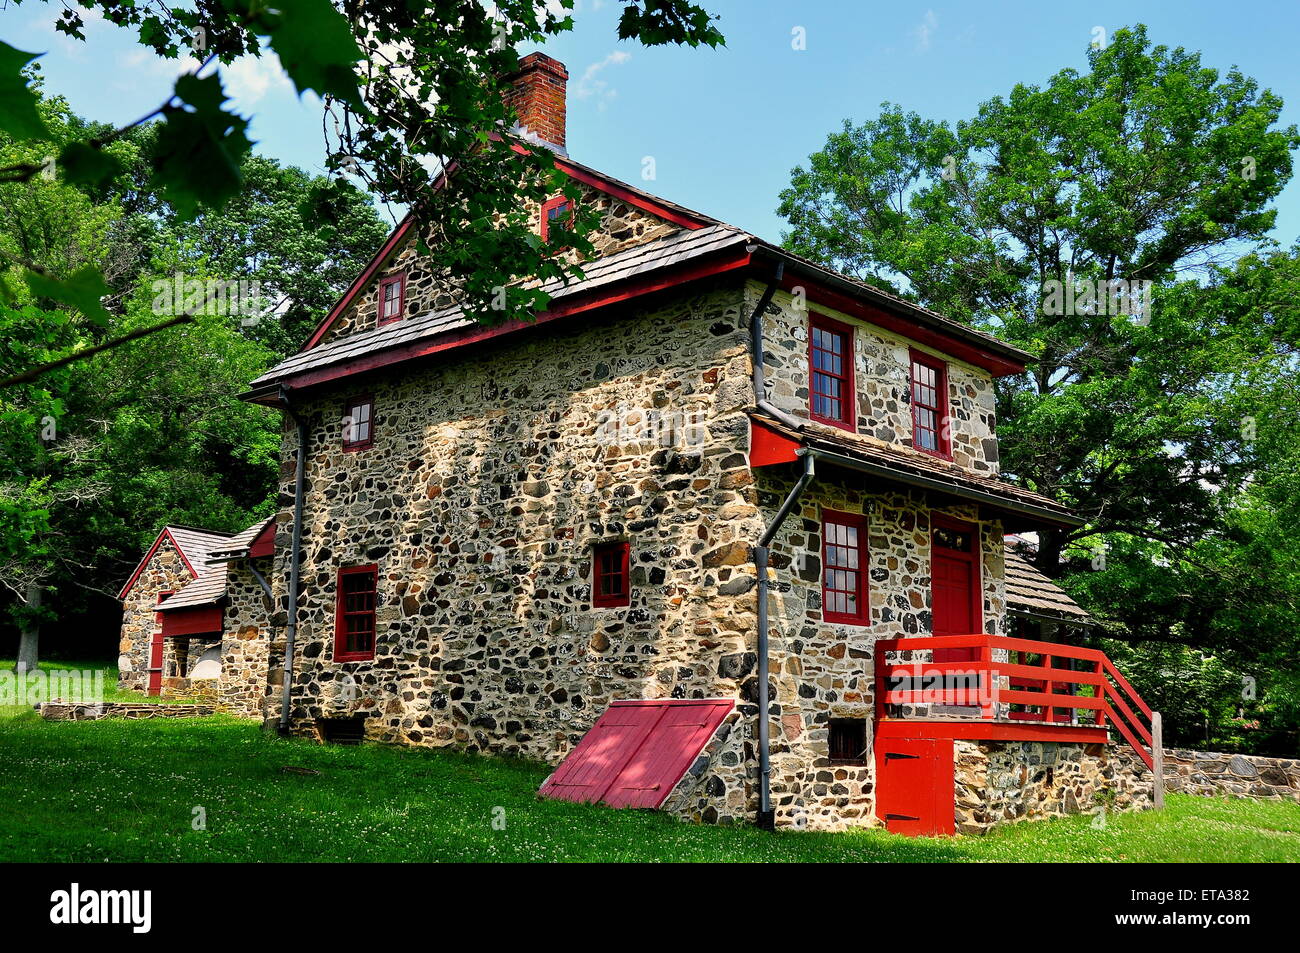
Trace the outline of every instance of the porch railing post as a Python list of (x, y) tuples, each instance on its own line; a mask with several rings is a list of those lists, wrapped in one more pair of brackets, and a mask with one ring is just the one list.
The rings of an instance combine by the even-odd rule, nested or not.
[(1163, 809), (1165, 805), (1165, 791), (1162, 716), (1160, 712), (1154, 710), (1151, 715), (1152, 757), (1152, 770), (1154, 777), (1154, 785), (1153, 800), (1154, 808), (1158, 810)]

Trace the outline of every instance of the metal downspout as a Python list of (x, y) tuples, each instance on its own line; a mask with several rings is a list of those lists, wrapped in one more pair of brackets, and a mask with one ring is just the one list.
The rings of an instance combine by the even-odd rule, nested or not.
[(305, 463), (309, 435), (307, 425), (293, 410), (288, 399), (288, 388), (281, 387), (279, 398), (282, 407), (296, 424), (298, 437), (298, 445), (295, 474), (294, 508), (290, 562), (285, 653), (283, 668), (281, 708), (279, 730), (281, 734), (288, 734), (291, 691), (293, 678), (300, 582), (300, 570), (305, 478)]

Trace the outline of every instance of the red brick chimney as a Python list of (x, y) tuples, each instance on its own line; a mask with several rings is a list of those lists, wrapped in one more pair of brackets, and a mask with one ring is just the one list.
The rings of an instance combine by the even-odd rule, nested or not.
[(564, 150), (566, 127), (566, 92), (568, 72), (564, 64), (540, 52), (535, 52), (521, 59), (517, 70), (506, 77), (510, 87), (505, 95), (506, 104), (514, 109), (521, 127), (545, 143)]

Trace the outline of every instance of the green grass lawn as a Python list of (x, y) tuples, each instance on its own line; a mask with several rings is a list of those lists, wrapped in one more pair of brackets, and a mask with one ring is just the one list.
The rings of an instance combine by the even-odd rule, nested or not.
[[(548, 772), (544, 766), (502, 759), (382, 746), (328, 747), (266, 735), (256, 723), (225, 717), (149, 721), (43, 722), (33, 711), (12, 709), (0, 715), (0, 861), (560, 861), (674, 860), (689, 861), (1180, 861), (1185, 862), (1300, 861), (1300, 804), (1171, 796), (1165, 812), (1111, 816), (1100, 830), (1087, 816), (1008, 826), (984, 837), (909, 839), (875, 830), (829, 834), (692, 826), (653, 812), (621, 811), (535, 799), (535, 791)], [(206, 814), (206, 830), (192, 829), (197, 807)]]

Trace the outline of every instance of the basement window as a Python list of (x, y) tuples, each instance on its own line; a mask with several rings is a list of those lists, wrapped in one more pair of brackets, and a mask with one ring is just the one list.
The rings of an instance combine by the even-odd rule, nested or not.
[(810, 318), (809, 333), (809, 380), (810, 416), (815, 421), (854, 431), (856, 400), (853, 376), (853, 335), (850, 327), (820, 315), (815, 315)]
[(867, 764), (866, 749), (866, 719), (852, 718), (832, 718), (829, 723), (829, 757), (832, 762), (841, 764), (862, 765)]
[(335, 718), (319, 719), (316, 724), (322, 740), (329, 744), (358, 745), (364, 740), (365, 730), (365, 719), (361, 717)]
[(822, 528), (823, 552), (823, 617), (825, 621), (862, 625), (870, 624), (866, 569), (867, 543), (867, 521), (864, 515), (828, 511), (823, 511)]
[(351, 399), (344, 406), (342, 422), (342, 450), (352, 452), (370, 448), (373, 444), (373, 399), (369, 396), (359, 396)]
[(549, 200), (543, 204), (541, 209), (540, 232), (543, 242), (548, 242), (551, 225), (558, 225), (561, 229), (571, 230), (573, 225), (573, 205), (567, 197), (560, 196)]
[(374, 658), (376, 623), (377, 580), (377, 565), (340, 568), (338, 575), (336, 603), (336, 635), (334, 660), (339, 662), (369, 660)]
[(401, 320), (404, 316), (404, 305), (406, 277), (404, 272), (380, 280), (378, 287), (378, 325), (385, 325)]
[(592, 607), (617, 607), (630, 605), (630, 577), (629, 572), (630, 544), (626, 542), (598, 544), (593, 548)]
[(913, 445), (916, 449), (947, 459), (951, 458), (947, 368), (944, 362), (927, 354), (913, 350), (911, 354), (911, 399), (913, 422)]

